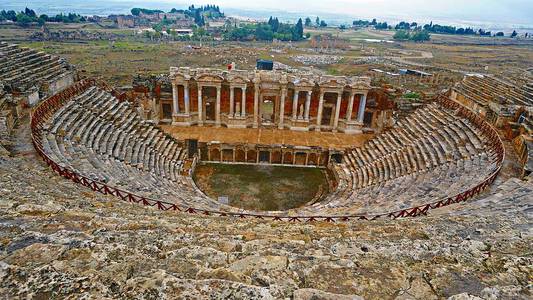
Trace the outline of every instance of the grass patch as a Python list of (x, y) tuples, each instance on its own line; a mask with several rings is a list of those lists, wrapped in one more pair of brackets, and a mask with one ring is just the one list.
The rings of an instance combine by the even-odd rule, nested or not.
[(319, 193), (326, 193), (328, 185), (323, 170), (312, 168), (299, 168), (262, 165), (207, 164), (198, 166), (193, 178), (201, 190), (214, 199), (220, 196), (228, 196), (231, 205), (245, 209), (266, 211), (271, 210), (285, 210), (298, 207), (310, 201)]

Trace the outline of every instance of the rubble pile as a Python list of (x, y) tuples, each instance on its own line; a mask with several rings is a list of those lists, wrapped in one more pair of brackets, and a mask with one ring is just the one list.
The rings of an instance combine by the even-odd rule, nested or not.
[(341, 56), (329, 55), (298, 55), (293, 57), (293, 60), (297, 62), (301, 63), (305, 65), (328, 65), (337, 63), (343, 59), (343, 57)]

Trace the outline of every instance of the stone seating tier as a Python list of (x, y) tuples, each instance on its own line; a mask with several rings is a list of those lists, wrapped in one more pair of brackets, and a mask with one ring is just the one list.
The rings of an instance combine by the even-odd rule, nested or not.
[[(342, 163), (331, 165), (338, 178), (337, 188), (320, 202), (286, 212), (271, 212), (271, 214), (329, 215), (386, 213), (420, 205), (447, 197), (452, 197), (479, 184), (479, 179), (487, 177), (498, 168), (498, 157), (487, 137), (480, 128), (456, 111), (445, 107), (436, 102), (426, 105), (415, 113), (398, 121), (395, 127), (369, 141), (361, 148), (347, 149)], [(82, 175), (143, 197), (161, 200), (189, 207), (236, 212), (241, 210), (220, 204), (206, 196), (197, 189), (191, 178), (182, 174), (186, 151), (180, 146), (180, 142), (166, 135), (157, 127), (142, 120), (130, 103), (120, 101), (100, 86), (89, 86), (77, 93), (65, 95), (65, 102), (47, 121), (43, 127), (42, 143), (45, 153), (54, 161)]]
[(21, 91), (24, 91), (31, 87), (35, 86), (39, 82), (51, 82), (56, 80), (64, 75), (70, 72), (67, 63), (58, 57), (49, 55), (35, 50), (1, 42), (0, 45), (0, 81)]

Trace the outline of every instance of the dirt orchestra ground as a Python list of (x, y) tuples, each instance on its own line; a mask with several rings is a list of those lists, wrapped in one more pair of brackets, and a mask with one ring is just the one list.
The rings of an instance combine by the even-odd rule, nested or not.
[(201, 142), (210, 142), (215, 141), (232, 144), (237, 143), (255, 144), (270, 145), (281, 144), (297, 146), (319, 146), (327, 149), (331, 148), (339, 150), (343, 150), (348, 147), (359, 147), (374, 136), (373, 134), (364, 134), (350, 135), (342, 133), (324, 132), (303, 132), (287, 130), (271, 129), (254, 129), (250, 128), (242, 129), (233, 128), (197, 127), (179, 127), (168, 125), (161, 125), (162, 129), (168, 133), (181, 140), (186, 139), (197, 139)]

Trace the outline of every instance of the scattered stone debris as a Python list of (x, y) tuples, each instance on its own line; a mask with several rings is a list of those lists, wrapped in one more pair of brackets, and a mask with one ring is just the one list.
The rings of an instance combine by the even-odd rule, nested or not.
[(389, 62), (389, 60), (385, 58), (381, 57), (372, 56), (370, 57), (362, 57), (355, 59), (354, 59), (352, 63), (356, 65), (376, 64), (388, 64)]
[(75, 30), (71, 31), (63, 30), (53, 31), (46, 30), (40, 31), (34, 33), (30, 36), (30, 40), (37, 41), (57, 41), (74, 40), (87, 41), (110, 40), (117, 40), (124, 36), (106, 32), (95, 31)]
[(297, 62), (301, 63), (305, 65), (328, 65), (337, 63), (343, 59), (343, 57), (341, 56), (327, 55), (298, 55), (294, 57), (293, 56), (293, 60)]

